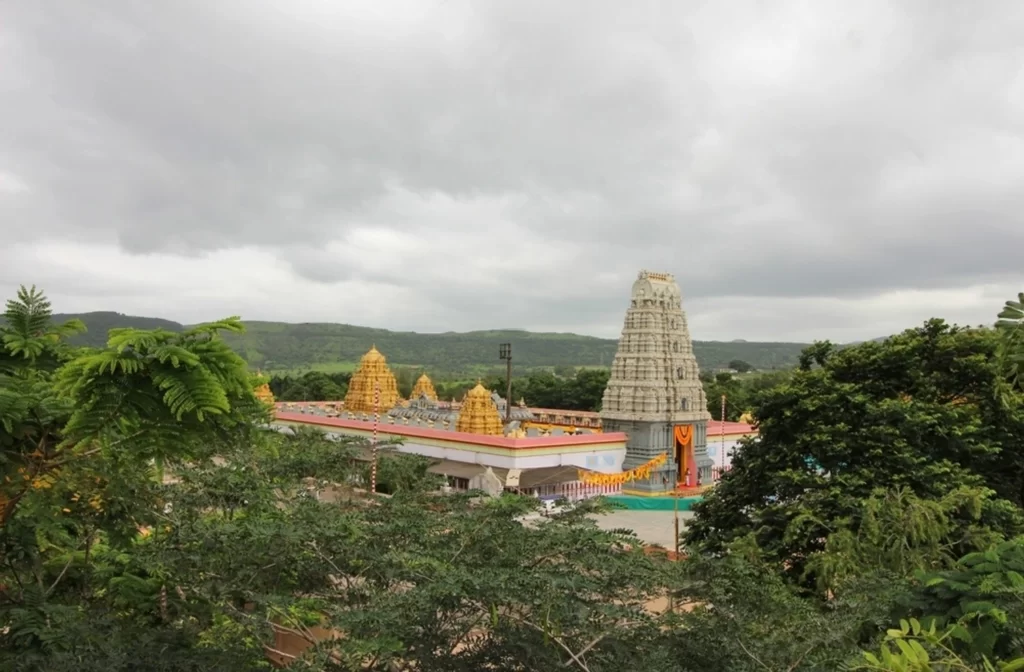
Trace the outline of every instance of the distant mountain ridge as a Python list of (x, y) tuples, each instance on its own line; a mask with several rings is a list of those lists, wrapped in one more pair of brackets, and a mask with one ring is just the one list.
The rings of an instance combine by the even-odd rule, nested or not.
[[(499, 366), (498, 345), (505, 342), (512, 343), (516, 365), (524, 367), (581, 366), (610, 366), (617, 347), (617, 340), (566, 333), (541, 333), (515, 329), (436, 333), (401, 332), (336, 323), (290, 323), (246, 320), (246, 333), (240, 336), (228, 335), (227, 339), (251, 365), (269, 370), (291, 369), (344, 362), (356, 362), (373, 344), (386, 355), (390, 363), (446, 371), (462, 371)], [(739, 340), (730, 342), (694, 341), (694, 351), (702, 370), (725, 369), (732, 360), (743, 360), (758, 369), (785, 368), (795, 366), (804, 343), (761, 343)], [(132, 316), (106, 311), (78, 314), (56, 314), (54, 320), (81, 319), (89, 331), (73, 339), (76, 344), (98, 346), (106, 342), (108, 329), (124, 327), (181, 331), (186, 325), (159, 318)]]

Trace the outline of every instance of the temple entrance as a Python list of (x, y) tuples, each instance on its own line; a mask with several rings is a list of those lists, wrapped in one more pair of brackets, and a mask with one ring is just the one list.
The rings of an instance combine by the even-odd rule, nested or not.
[(697, 481), (697, 467), (694, 456), (693, 444), (694, 436), (694, 429), (692, 425), (676, 425), (673, 432), (674, 442), (674, 451), (677, 468), (677, 486), (690, 487), (696, 487)]

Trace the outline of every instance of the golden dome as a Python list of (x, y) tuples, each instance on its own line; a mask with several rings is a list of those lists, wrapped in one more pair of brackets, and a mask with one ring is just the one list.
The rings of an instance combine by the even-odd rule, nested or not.
[(469, 433), (499, 436), (503, 435), (504, 427), (497, 406), (491, 397), (491, 393), (479, 383), (467, 393), (461, 405), (456, 426), (456, 431)]
[(254, 390), (254, 394), (256, 398), (265, 404), (272, 405), (275, 403), (275, 399), (268, 382), (266, 382), (262, 375), (261, 371), (258, 370), (256, 374), (257, 380), (264, 380), (261, 384), (257, 385)]
[(273, 404), (275, 400), (272, 392), (268, 383), (264, 383), (255, 388), (255, 396), (262, 401)]
[(409, 399), (419, 399), (422, 395), (433, 401), (438, 401), (438, 396), (430, 378), (424, 373), (417, 379)]
[[(387, 366), (385, 357), (373, 346), (361, 359), (359, 367), (350, 380), (348, 391), (344, 400), (345, 410), (354, 413), (372, 413), (376, 410), (382, 414), (398, 404), (399, 398), (395, 377)], [(375, 402), (375, 393), (379, 388), (379, 404)]]
[(362, 356), (361, 360), (361, 364), (379, 362), (384, 363), (387, 359), (373, 345), (369, 351)]
[(751, 412), (747, 411), (740, 416), (739, 421), (741, 423), (749, 424), (753, 424), (753, 417)]

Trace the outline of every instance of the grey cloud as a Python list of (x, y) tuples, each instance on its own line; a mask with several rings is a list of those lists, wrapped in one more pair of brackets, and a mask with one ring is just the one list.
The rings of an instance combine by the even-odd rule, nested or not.
[[(1024, 138), (1024, 84), (1019, 75), (1019, 36), (1024, 33), (1024, 5), (1006, 0), (947, 7), (930, 3), (845, 3), (515, 2), (454, 0), (387, 5), (256, 0), (216, 3), (37, 0), (0, 6), (0, 67), (0, 168), (22, 179), (30, 191), (0, 196), (0, 218), (20, 222), (15, 238), (49, 234), (81, 239), (114, 235), (126, 251), (189, 254), (250, 244), (272, 248), (303, 277), (323, 284), (357, 280), (409, 287), (453, 327), (482, 312), (492, 324), (595, 324), (615, 324), (622, 300), (609, 286), (607, 299), (543, 296), (554, 285), (575, 293), (578, 279), (604, 270), (629, 275), (642, 266), (675, 271), (687, 297), (872, 296), (889, 290), (942, 288), (1021, 279), (1017, 254), (1023, 242), (1020, 144)], [(395, 230), (418, 238), (444, 268), (417, 284), (412, 269), (346, 258), (327, 243), (345, 244), (360, 227)], [(565, 260), (543, 268), (492, 263), (521, 292), (505, 301), (489, 302), (490, 284), (466, 282), (457, 268), (462, 239), (469, 254), (496, 261), (548, 245)], [(465, 259), (462, 267), (484, 273), (488, 263)]]

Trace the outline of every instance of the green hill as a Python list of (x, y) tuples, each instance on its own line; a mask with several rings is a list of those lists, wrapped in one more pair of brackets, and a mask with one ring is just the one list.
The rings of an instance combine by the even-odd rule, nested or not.
[[(250, 321), (245, 335), (229, 337), (230, 342), (251, 364), (269, 371), (304, 368), (342, 370), (353, 365), (373, 344), (386, 355), (390, 363), (422, 367), (439, 372), (466, 372), (501, 366), (498, 356), (499, 343), (512, 343), (516, 367), (591, 366), (610, 366), (617, 346), (616, 340), (562, 333), (539, 333), (520, 330), (506, 330), (435, 334), (393, 331), (342, 324), (315, 323), (295, 324), (276, 322)], [(743, 360), (760, 369), (793, 367), (804, 344), (778, 343), (696, 341), (694, 349), (702, 370), (726, 368), (731, 360)], [(182, 329), (182, 324), (157, 318), (127, 316), (111, 312), (55, 315), (58, 320), (79, 318), (88, 326), (89, 332), (75, 339), (80, 344), (98, 345), (105, 341), (107, 329), (118, 327)]]
[(85, 323), (88, 331), (71, 339), (73, 344), (98, 347), (106, 344), (108, 331), (114, 328), (129, 327), (150, 330), (159, 328), (172, 331), (181, 331), (184, 327), (179, 323), (165, 319), (124, 315), (117, 312), (99, 311), (79, 314), (54, 314), (52, 319), (57, 322), (61, 322), (72, 319), (78, 319)]

